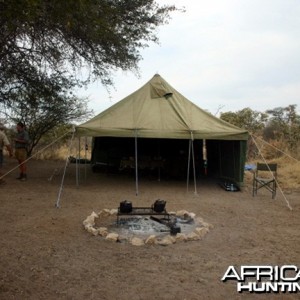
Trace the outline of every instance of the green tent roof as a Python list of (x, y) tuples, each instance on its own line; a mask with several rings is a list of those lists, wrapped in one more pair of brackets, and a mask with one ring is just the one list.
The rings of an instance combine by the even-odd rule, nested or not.
[(197, 106), (182, 95), (166, 82), (160, 75), (156, 74), (152, 79), (139, 89), (125, 98), (88, 121), (76, 127), (76, 131), (78, 135), (95, 136), (130, 137), (135, 136), (149, 138), (163, 138), (186, 139), (211, 139), (234, 140), (248, 140), (248, 132), (226, 122), (208, 113)]

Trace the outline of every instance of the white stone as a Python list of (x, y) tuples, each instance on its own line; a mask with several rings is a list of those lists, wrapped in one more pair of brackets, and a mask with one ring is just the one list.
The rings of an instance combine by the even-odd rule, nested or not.
[(117, 215), (118, 211), (118, 209), (111, 209), (110, 211), (110, 215)]
[(98, 214), (93, 211), (90, 216), (96, 218), (100, 217), (98, 215)]
[(182, 242), (187, 240), (187, 238), (185, 234), (183, 233), (177, 233), (175, 237), (175, 238), (177, 242)]
[(200, 236), (194, 232), (192, 232), (188, 234), (187, 237), (187, 241), (195, 241), (200, 239)]
[(89, 216), (83, 221), (83, 225), (86, 226), (91, 226), (95, 225), (94, 219), (90, 218), (90, 216)]
[(119, 235), (118, 240), (118, 242), (122, 242), (120, 243), (124, 242), (128, 242), (128, 237), (123, 235)]
[(156, 236), (155, 235), (151, 235), (145, 240), (145, 244), (156, 244), (157, 240), (156, 241)]
[(93, 226), (89, 224), (85, 224), (84, 226), (85, 230), (89, 232), (89, 228), (92, 227), (93, 227)]
[(209, 229), (205, 227), (198, 227), (193, 231), (201, 238), (209, 232)]
[(100, 236), (105, 237), (108, 235), (108, 231), (106, 227), (100, 227), (97, 229)]
[(165, 237), (161, 240), (157, 242), (160, 245), (165, 246), (170, 245), (176, 242), (176, 239), (172, 237), (169, 235)]
[(214, 227), (213, 225), (204, 221), (203, 218), (199, 217), (196, 218), (196, 223), (202, 225), (204, 227), (211, 229)]
[(189, 214), (189, 212), (185, 210), (179, 210), (181, 211), (177, 211), (176, 214), (178, 217), (184, 217), (184, 215)]
[(105, 239), (107, 240), (116, 242), (118, 239), (119, 235), (116, 233), (109, 233), (106, 237)]
[(90, 226), (86, 226), (86, 230), (90, 233), (91, 233), (96, 236), (97, 234), (98, 236), (98, 229), (97, 231), (94, 227)]
[(207, 228), (210, 229), (214, 228), (213, 227), (213, 225), (209, 223), (205, 222), (202, 222), (202, 225)]
[(140, 246), (144, 245), (144, 241), (140, 238), (136, 237), (133, 237), (130, 241), (132, 245), (136, 246)]
[(196, 223), (201, 224), (204, 222), (203, 218), (201, 217), (197, 217), (195, 220)]
[(98, 214), (97, 214), (94, 212), (92, 212), (92, 214), (86, 218), (83, 222), (83, 225), (91, 225), (91, 226), (95, 225), (95, 218), (98, 218), (99, 217)]
[(111, 215), (110, 210), (111, 209), (104, 209), (98, 214), (105, 217), (107, 217)]
[(189, 215), (189, 217), (193, 219), (195, 218), (196, 214), (191, 212), (187, 214)]

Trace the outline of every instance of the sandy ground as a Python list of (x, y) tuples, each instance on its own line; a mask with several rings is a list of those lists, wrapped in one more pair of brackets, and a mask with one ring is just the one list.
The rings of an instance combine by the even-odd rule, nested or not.
[[(204, 180), (198, 181), (198, 195), (193, 194), (193, 186), (187, 194), (185, 182), (175, 181), (140, 179), (140, 195), (135, 197), (135, 186), (133, 178), (127, 176), (96, 174), (86, 170), (87, 181), (76, 187), (74, 164), (68, 167), (61, 197), (60, 208), (55, 207), (60, 186), (64, 162), (29, 161), (28, 182), (20, 182), (14, 178), (18, 175), (17, 169), (6, 177), (7, 184), (0, 187), (1, 216), (0, 220), (1, 248), (0, 277), (0, 299), (242, 299), (300, 299), (300, 294), (237, 294), (236, 283), (232, 281), (224, 283), (220, 280), (229, 266), (254, 265), (300, 265), (300, 191), (289, 191), (285, 194), (293, 209), (289, 210), (280, 191), (275, 200), (271, 200), (271, 194), (266, 191), (253, 198), (250, 187), (246, 185), (242, 192), (227, 192), (219, 187), (215, 182)], [(150, 206), (156, 198), (166, 199), (167, 209), (174, 211), (184, 209), (195, 213), (215, 227), (200, 241), (179, 243), (169, 246), (147, 245), (139, 247), (124, 243), (112, 243), (98, 236), (93, 236), (84, 230), (82, 222), (93, 211), (99, 211), (105, 208), (117, 208), (122, 200), (127, 199), (132, 201), (135, 206)], [(15, 166), (15, 160), (7, 160), (6, 171)], [(49, 180), (55, 169), (59, 170), (58, 175)]]

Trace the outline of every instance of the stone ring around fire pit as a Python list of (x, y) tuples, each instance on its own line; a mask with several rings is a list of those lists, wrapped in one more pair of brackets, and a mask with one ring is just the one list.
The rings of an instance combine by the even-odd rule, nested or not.
[(170, 212), (171, 217), (176, 220), (176, 224), (181, 228), (180, 232), (172, 233), (169, 228), (164, 227), (164, 225), (157, 222), (156, 218), (137, 216), (134, 218), (128, 218), (121, 220), (121, 224), (117, 224), (117, 222), (113, 221), (117, 215), (118, 211), (117, 209), (103, 209), (98, 213), (92, 212), (83, 222), (83, 226), (87, 231), (95, 236), (100, 236), (106, 240), (116, 242), (128, 242), (135, 246), (139, 246), (147, 244), (155, 244), (165, 246), (180, 242), (194, 241), (202, 239), (209, 231), (213, 226), (194, 214), (185, 210), (181, 210), (176, 212)]

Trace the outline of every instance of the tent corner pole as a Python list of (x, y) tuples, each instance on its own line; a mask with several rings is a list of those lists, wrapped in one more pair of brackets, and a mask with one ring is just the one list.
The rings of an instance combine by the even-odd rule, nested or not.
[(187, 193), (189, 189), (189, 178), (190, 168), (190, 164), (191, 148), (191, 140), (189, 140), (188, 156), (188, 160), (187, 171)]
[(60, 188), (58, 194), (57, 200), (55, 206), (57, 208), (61, 207), (60, 206), (60, 202), (63, 188), (64, 182), (65, 177), (68, 164), (69, 164), (69, 160), (71, 152), (72, 145), (75, 133), (75, 130), (73, 130), (73, 131), (69, 147), (69, 152), (65, 163), (64, 170), (61, 182)]
[(139, 193), (138, 188), (138, 153), (137, 136), (137, 129), (135, 129), (135, 175), (136, 179), (135, 177), (136, 185), (136, 196), (138, 196), (138, 191)]
[(80, 176), (80, 154), (81, 140), (79, 135), (78, 140), (78, 158), (76, 158), (76, 184), (77, 188), (79, 186)]
[(85, 182), (86, 184), (87, 174), (87, 155), (88, 145), (87, 138), (85, 135), (85, 154), (84, 169), (84, 176)]
[(194, 186), (194, 194), (197, 195), (197, 190), (196, 175), (195, 163), (194, 148), (193, 140), (191, 140), (191, 146), (192, 154), (193, 170)]

